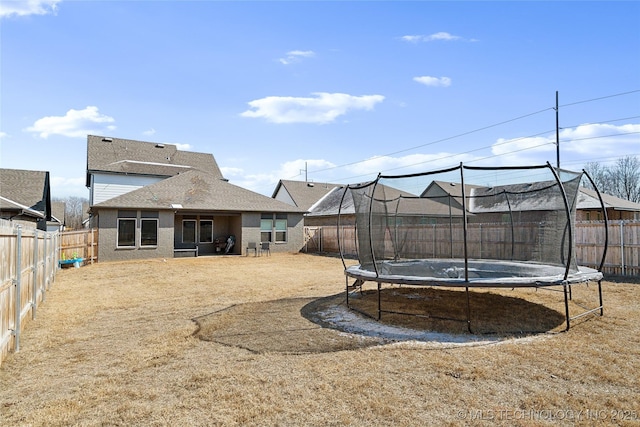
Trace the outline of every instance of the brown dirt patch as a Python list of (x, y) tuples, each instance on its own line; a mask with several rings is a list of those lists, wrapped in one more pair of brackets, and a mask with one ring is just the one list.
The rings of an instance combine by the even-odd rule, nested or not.
[(328, 329), (303, 317), (301, 313), (305, 308), (316, 307), (318, 298), (299, 298), (235, 305), (205, 316), (194, 319), (199, 327), (195, 335), (200, 339), (238, 347), (257, 353), (277, 352), (291, 354), (320, 353), (359, 349), (388, 342), (387, 340), (359, 335), (342, 333), (334, 329)]

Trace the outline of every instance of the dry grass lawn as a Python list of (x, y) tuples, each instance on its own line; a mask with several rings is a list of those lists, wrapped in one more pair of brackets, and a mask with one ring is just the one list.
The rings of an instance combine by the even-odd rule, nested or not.
[[(206, 257), (99, 264), (60, 271), (34, 321), (28, 321), (21, 339), (21, 352), (9, 356), (0, 367), (0, 426), (96, 426), (327, 425), (640, 425), (640, 315), (638, 308), (640, 284), (603, 281), (605, 315), (580, 317), (565, 334), (562, 293), (539, 290), (490, 290), (471, 293), (472, 323), (480, 334), (472, 344), (408, 341), (346, 333), (328, 327), (317, 314), (330, 307), (344, 309), (344, 280), (341, 259), (300, 254), (274, 254), (270, 257)], [(433, 314), (464, 316), (463, 293), (449, 289), (393, 287), (382, 292), (384, 306), (405, 311), (423, 308)], [(465, 334), (465, 323), (383, 314), (382, 325)], [(593, 305), (597, 297), (596, 286), (575, 288), (573, 301)], [(352, 301), (365, 311), (376, 307), (371, 287)]]

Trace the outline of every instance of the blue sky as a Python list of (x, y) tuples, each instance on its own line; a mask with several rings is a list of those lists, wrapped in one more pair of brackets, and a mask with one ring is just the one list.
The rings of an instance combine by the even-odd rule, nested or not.
[(640, 156), (640, 1), (547, 2), (319, 1), (25, 1), (1, 0), (0, 13), (0, 167), (51, 171), (53, 197), (89, 196), (84, 184), (87, 134), (177, 144), (188, 150), (213, 154), (229, 182), (271, 196), (278, 179), (306, 179), (317, 182), (354, 183), (376, 178), (377, 173), (402, 174), (439, 169), (462, 163), (486, 166), (556, 164), (555, 97), (559, 92), (560, 154), (562, 167), (579, 171), (587, 161), (607, 164), (627, 155)]

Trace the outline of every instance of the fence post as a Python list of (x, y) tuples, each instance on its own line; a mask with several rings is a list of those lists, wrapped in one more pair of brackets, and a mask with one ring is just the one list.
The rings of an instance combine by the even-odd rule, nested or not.
[(620, 220), (620, 236), (621, 258), (621, 271), (622, 275), (626, 275), (625, 257), (624, 248), (624, 220)]
[(21, 316), (22, 309), (21, 302), (21, 286), (22, 254), (22, 225), (17, 225), (16, 260), (16, 280), (15, 278), (16, 285), (15, 306), (14, 337), (15, 335), (14, 344), (14, 351), (19, 352), (20, 342)]
[(43, 243), (44, 247), (43, 248), (43, 254), (44, 252), (43, 261), (43, 276), (42, 297), (42, 302), (44, 302), (46, 298), (46, 290), (48, 278), (47, 261), (48, 257), (47, 248), (48, 233), (44, 235)]
[(32, 320), (35, 320), (36, 316), (37, 305), (38, 283), (38, 266), (39, 262), (38, 257), (38, 232), (36, 229), (34, 232), (34, 245), (33, 268), (33, 273), (32, 296)]

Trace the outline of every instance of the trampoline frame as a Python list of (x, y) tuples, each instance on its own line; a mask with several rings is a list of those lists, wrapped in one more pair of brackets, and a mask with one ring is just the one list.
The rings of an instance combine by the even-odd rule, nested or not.
[[(369, 211), (369, 242), (375, 276), (359, 274), (347, 268), (339, 231), (337, 237), (341, 258), (343, 263), (346, 283), (346, 304), (348, 308), (379, 321), (384, 313), (389, 313), (445, 320), (466, 322), (469, 333), (473, 333), (471, 323), (470, 288), (477, 287), (487, 288), (492, 287), (513, 288), (517, 287), (542, 288), (561, 286), (564, 297), (566, 332), (570, 329), (571, 321), (593, 313), (599, 312), (600, 317), (604, 315), (604, 307), (602, 293), (602, 271), (606, 258), (608, 243), (608, 217), (602, 196), (590, 175), (583, 168), (582, 173), (589, 181), (597, 194), (604, 220), (605, 239), (602, 257), (597, 270), (599, 274), (592, 277), (586, 276), (581, 280), (580, 276), (574, 279), (569, 279), (574, 246), (573, 237), (573, 228), (574, 222), (565, 189), (556, 170), (548, 162), (544, 165), (534, 166), (491, 167), (466, 166), (461, 163), (456, 167), (424, 173), (394, 176), (378, 175), (375, 181), (362, 185), (345, 187), (338, 210), (337, 230), (341, 230), (341, 212), (345, 197), (350, 188), (362, 188), (374, 184), (373, 194), (380, 178), (402, 178), (450, 172), (460, 169), (462, 194), (464, 273), (464, 279), (452, 280), (444, 280), (436, 278), (420, 278), (420, 280), (408, 280), (400, 276), (387, 276), (380, 273), (376, 259), (371, 234), (373, 197), (370, 202)], [(467, 243), (467, 197), (464, 192), (464, 170), (504, 170), (537, 169), (548, 168), (552, 173), (561, 191), (568, 223), (568, 254), (562, 279), (550, 281), (539, 277), (524, 278), (518, 286), (507, 280), (483, 281), (473, 282), (469, 277), (469, 259)], [(466, 319), (445, 318), (432, 316), (427, 313), (421, 314), (384, 310), (382, 306), (381, 292), (383, 283), (416, 286), (464, 287), (466, 296)], [(590, 308), (579, 305), (584, 311), (571, 316), (568, 302), (572, 300), (571, 285), (588, 282), (596, 281), (598, 285), (598, 305)], [(350, 293), (361, 291), (366, 281), (377, 282), (377, 315), (373, 316), (352, 306), (349, 300)], [(349, 284), (350, 277), (355, 279), (354, 284)]]

